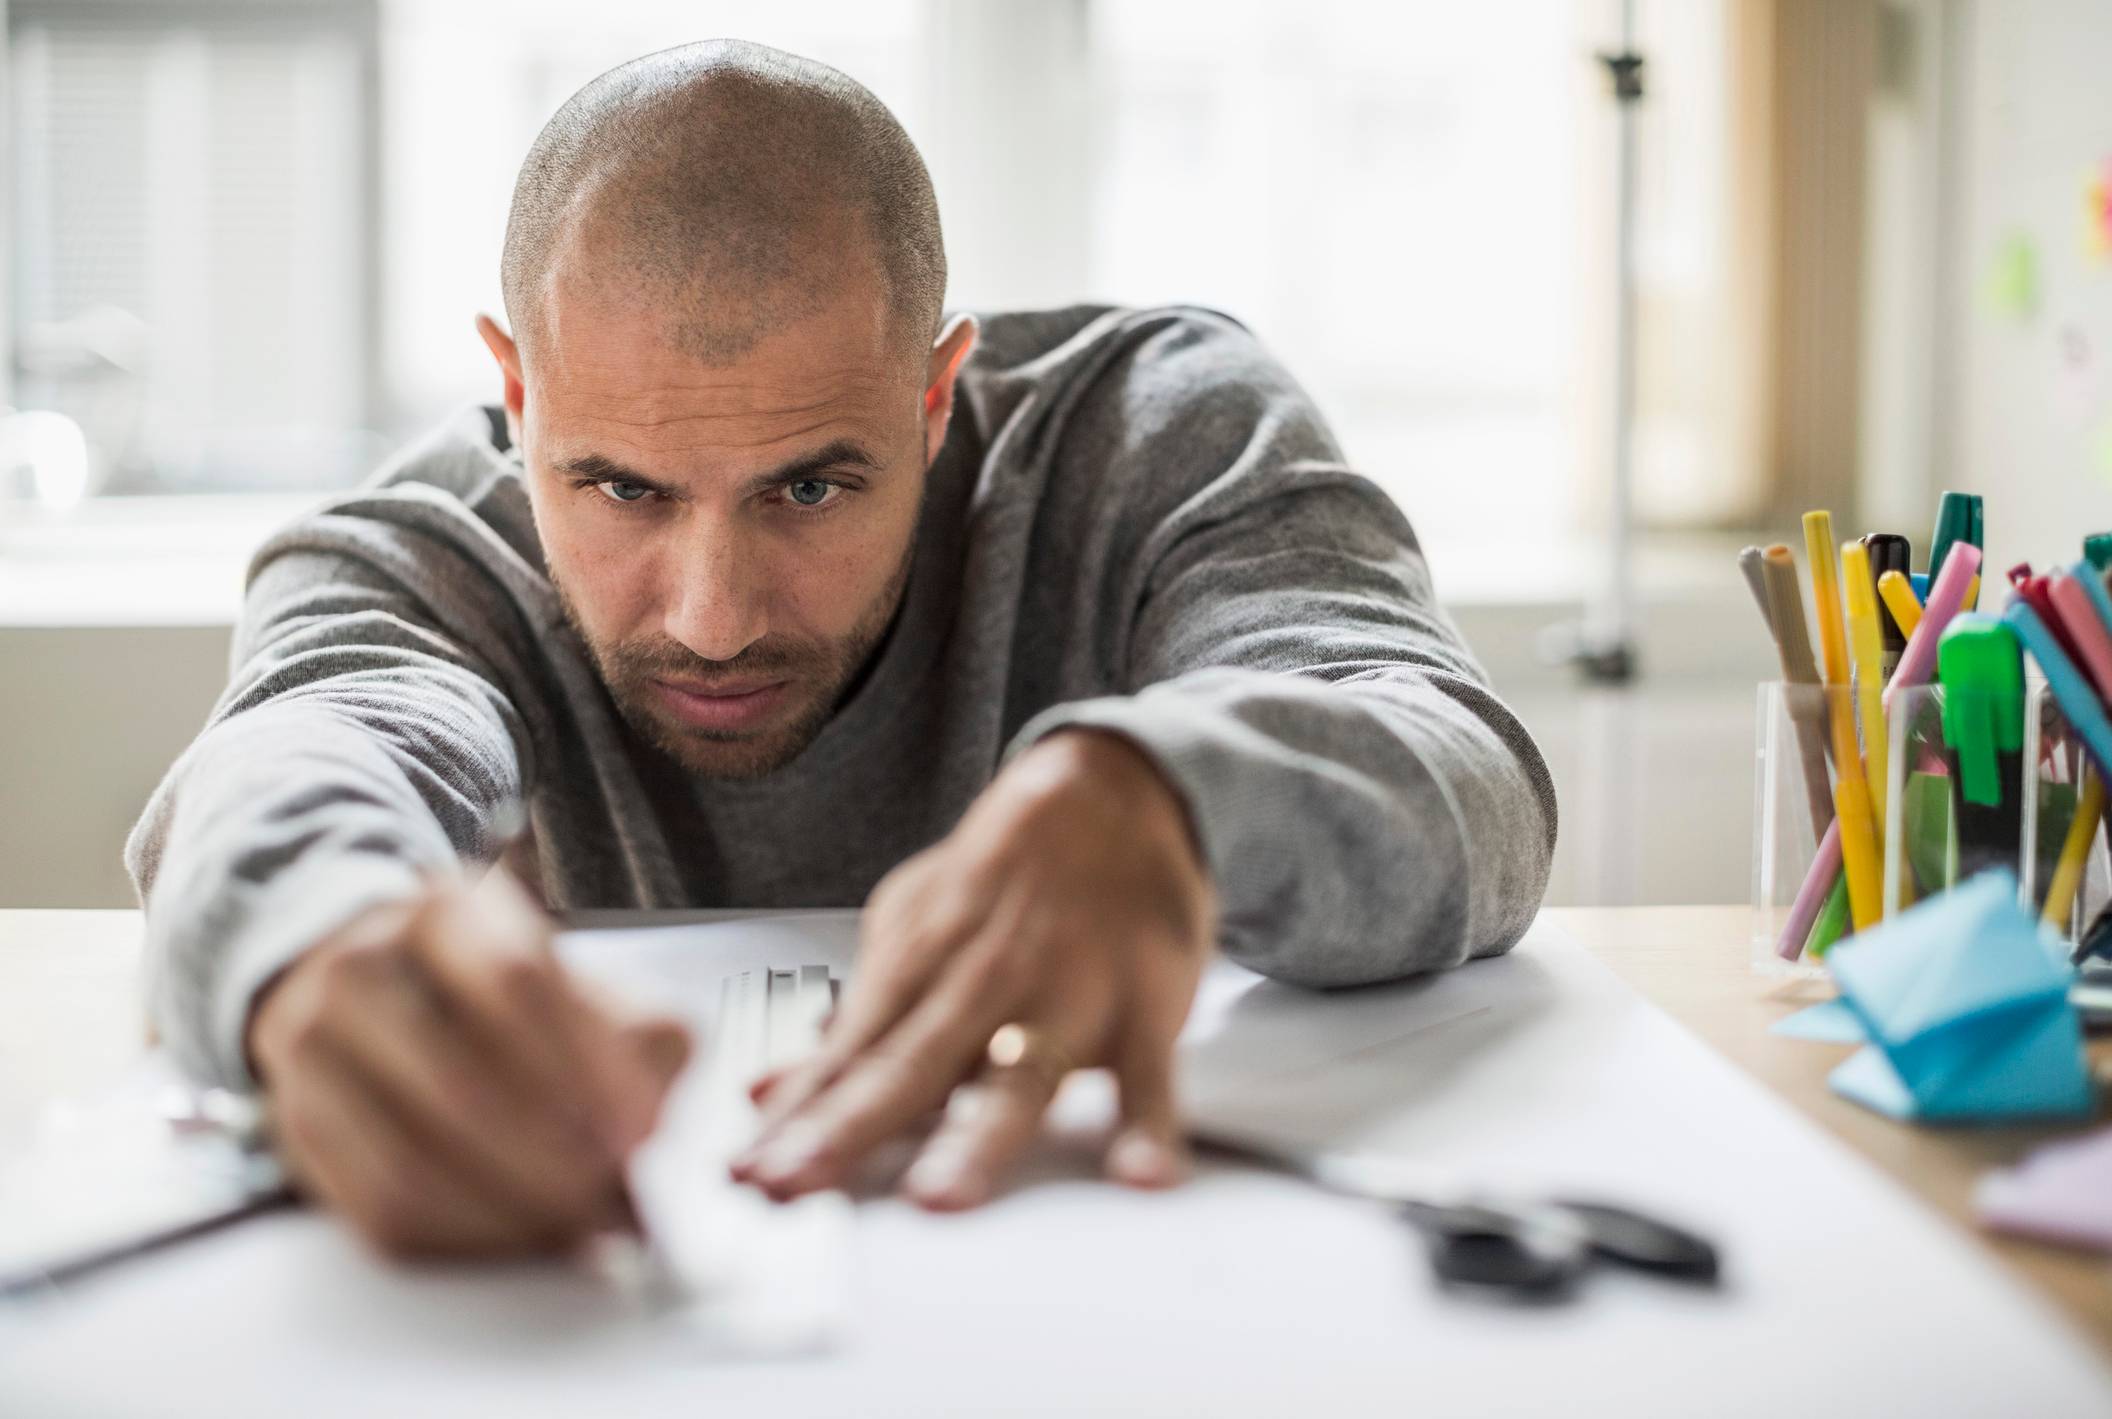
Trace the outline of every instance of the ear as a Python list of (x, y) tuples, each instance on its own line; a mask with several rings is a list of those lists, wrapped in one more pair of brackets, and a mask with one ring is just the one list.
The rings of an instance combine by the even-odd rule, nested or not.
[(506, 413), (510, 438), (516, 448), (521, 446), (521, 426), (524, 404), (524, 389), (519, 352), (516, 343), (490, 315), (479, 313), (476, 321), (478, 332), (500, 368), (503, 379), (503, 405)]
[(927, 382), (924, 398), (927, 468), (935, 460), (944, 442), (952, 413), (957, 376), (962, 364), (975, 345), (980, 330), (974, 316), (962, 312), (946, 323), (935, 343), (927, 369)]

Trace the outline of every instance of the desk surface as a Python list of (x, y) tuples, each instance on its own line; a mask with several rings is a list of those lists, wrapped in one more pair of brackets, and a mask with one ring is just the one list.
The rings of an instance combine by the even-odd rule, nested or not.
[[(1970, 1194), (1979, 1175), (2065, 1130), (2043, 1128), (1931, 1129), (1898, 1125), (1838, 1098), (1827, 1089), (1824, 1077), (1849, 1049), (1768, 1035), (1769, 1024), (1825, 993), (1816, 983), (1768, 980), (1750, 971), (1744, 907), (1555, 910), (1549, 914), (1621, 978), (1802, 1113), (1974, 1236), (1993, 1255), (2066, 1311), (2103, 1354), (2112, 1358), (2112, 1275), (2101, 1258), (1982, 1235), (1970, 1227)], [(138, 920), (136, 912), (0, 911), (0, 1141), (16, 1133), (50, 1098), (93, 1091), (115, 1079), (137, 1053), (141, 1037)], [(2099, 1069), (2112, 1065), (2112, 1046), (2101, 1041), (2093, 1051)]]

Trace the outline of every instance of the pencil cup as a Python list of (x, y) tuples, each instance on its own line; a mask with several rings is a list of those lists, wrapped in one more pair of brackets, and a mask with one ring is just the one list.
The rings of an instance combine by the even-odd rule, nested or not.
[(2081, 742), (2042, 681), (2027, 687), (2024, 771), (2019, 879), (2027, 904), (2071, 947), (2112, 897), (2112, 856), (2104, 823), (2106, 788), (2084, 753)]
[[(1819, 974), (1830, 946), (1862, 924), (1889, 918), (1991, 867), (2014, 871), (2026, 901), (2072, 942), (2112, 896), (2112, 860), (2102, 823), (2106, 792), (2092, 781), (2076, 738), (2041, 681), (2028, 684), (2022, 700), (1967, 702), (1942, 686), (1895, 687), (1885, 699), (1881, 725), (1864, 723), (1852, 689), (1770, 682), (1758, 689), (1752, 954), (1756, 967), (1771, 974)], [(1985, 757), (1972, 763), (1954, 751), (1945, 730), (1947, 695), (1953, 732), (1970, 741), (1972, 725), (1994, 726)], [(1849, 734), (1861, 787), (1842, 784), (1836, 771), (1843, 734)], [(1845, 831), (1844, 806), (1866, 827)]]

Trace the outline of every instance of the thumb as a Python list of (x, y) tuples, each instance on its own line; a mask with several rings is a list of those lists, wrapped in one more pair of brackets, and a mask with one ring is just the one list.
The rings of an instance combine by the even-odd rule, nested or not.
[(694, 1053), (691, 1033), (681, 1021), (670, 1017), (647, 1017), (626, 1023), (623, 1033), (636, 1058), (642, 1061), (656, 1088), (656, 1094), (663, 1099)]
[(1132, 1029), (1116, 1065), (1122, 1119), (1105, 1155), (1106, 1172), (1113, 1180), (1139, 1188), (1165, 1188), (1183, 1181), (1189, 1172), (1189, 1157), (1180, 1126), (1174, 1086), (1174, 1040), (1155, 1031)]

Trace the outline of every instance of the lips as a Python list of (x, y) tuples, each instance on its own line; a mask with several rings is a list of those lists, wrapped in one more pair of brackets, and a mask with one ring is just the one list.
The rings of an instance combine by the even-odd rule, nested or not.
[(736, 731), (755, 727), (770, 716), (785, 697), (789, 681), (758, 681), (713, 683), (653, 681), (654, 689), (673, 716), (693, 728), (717, 731)]

